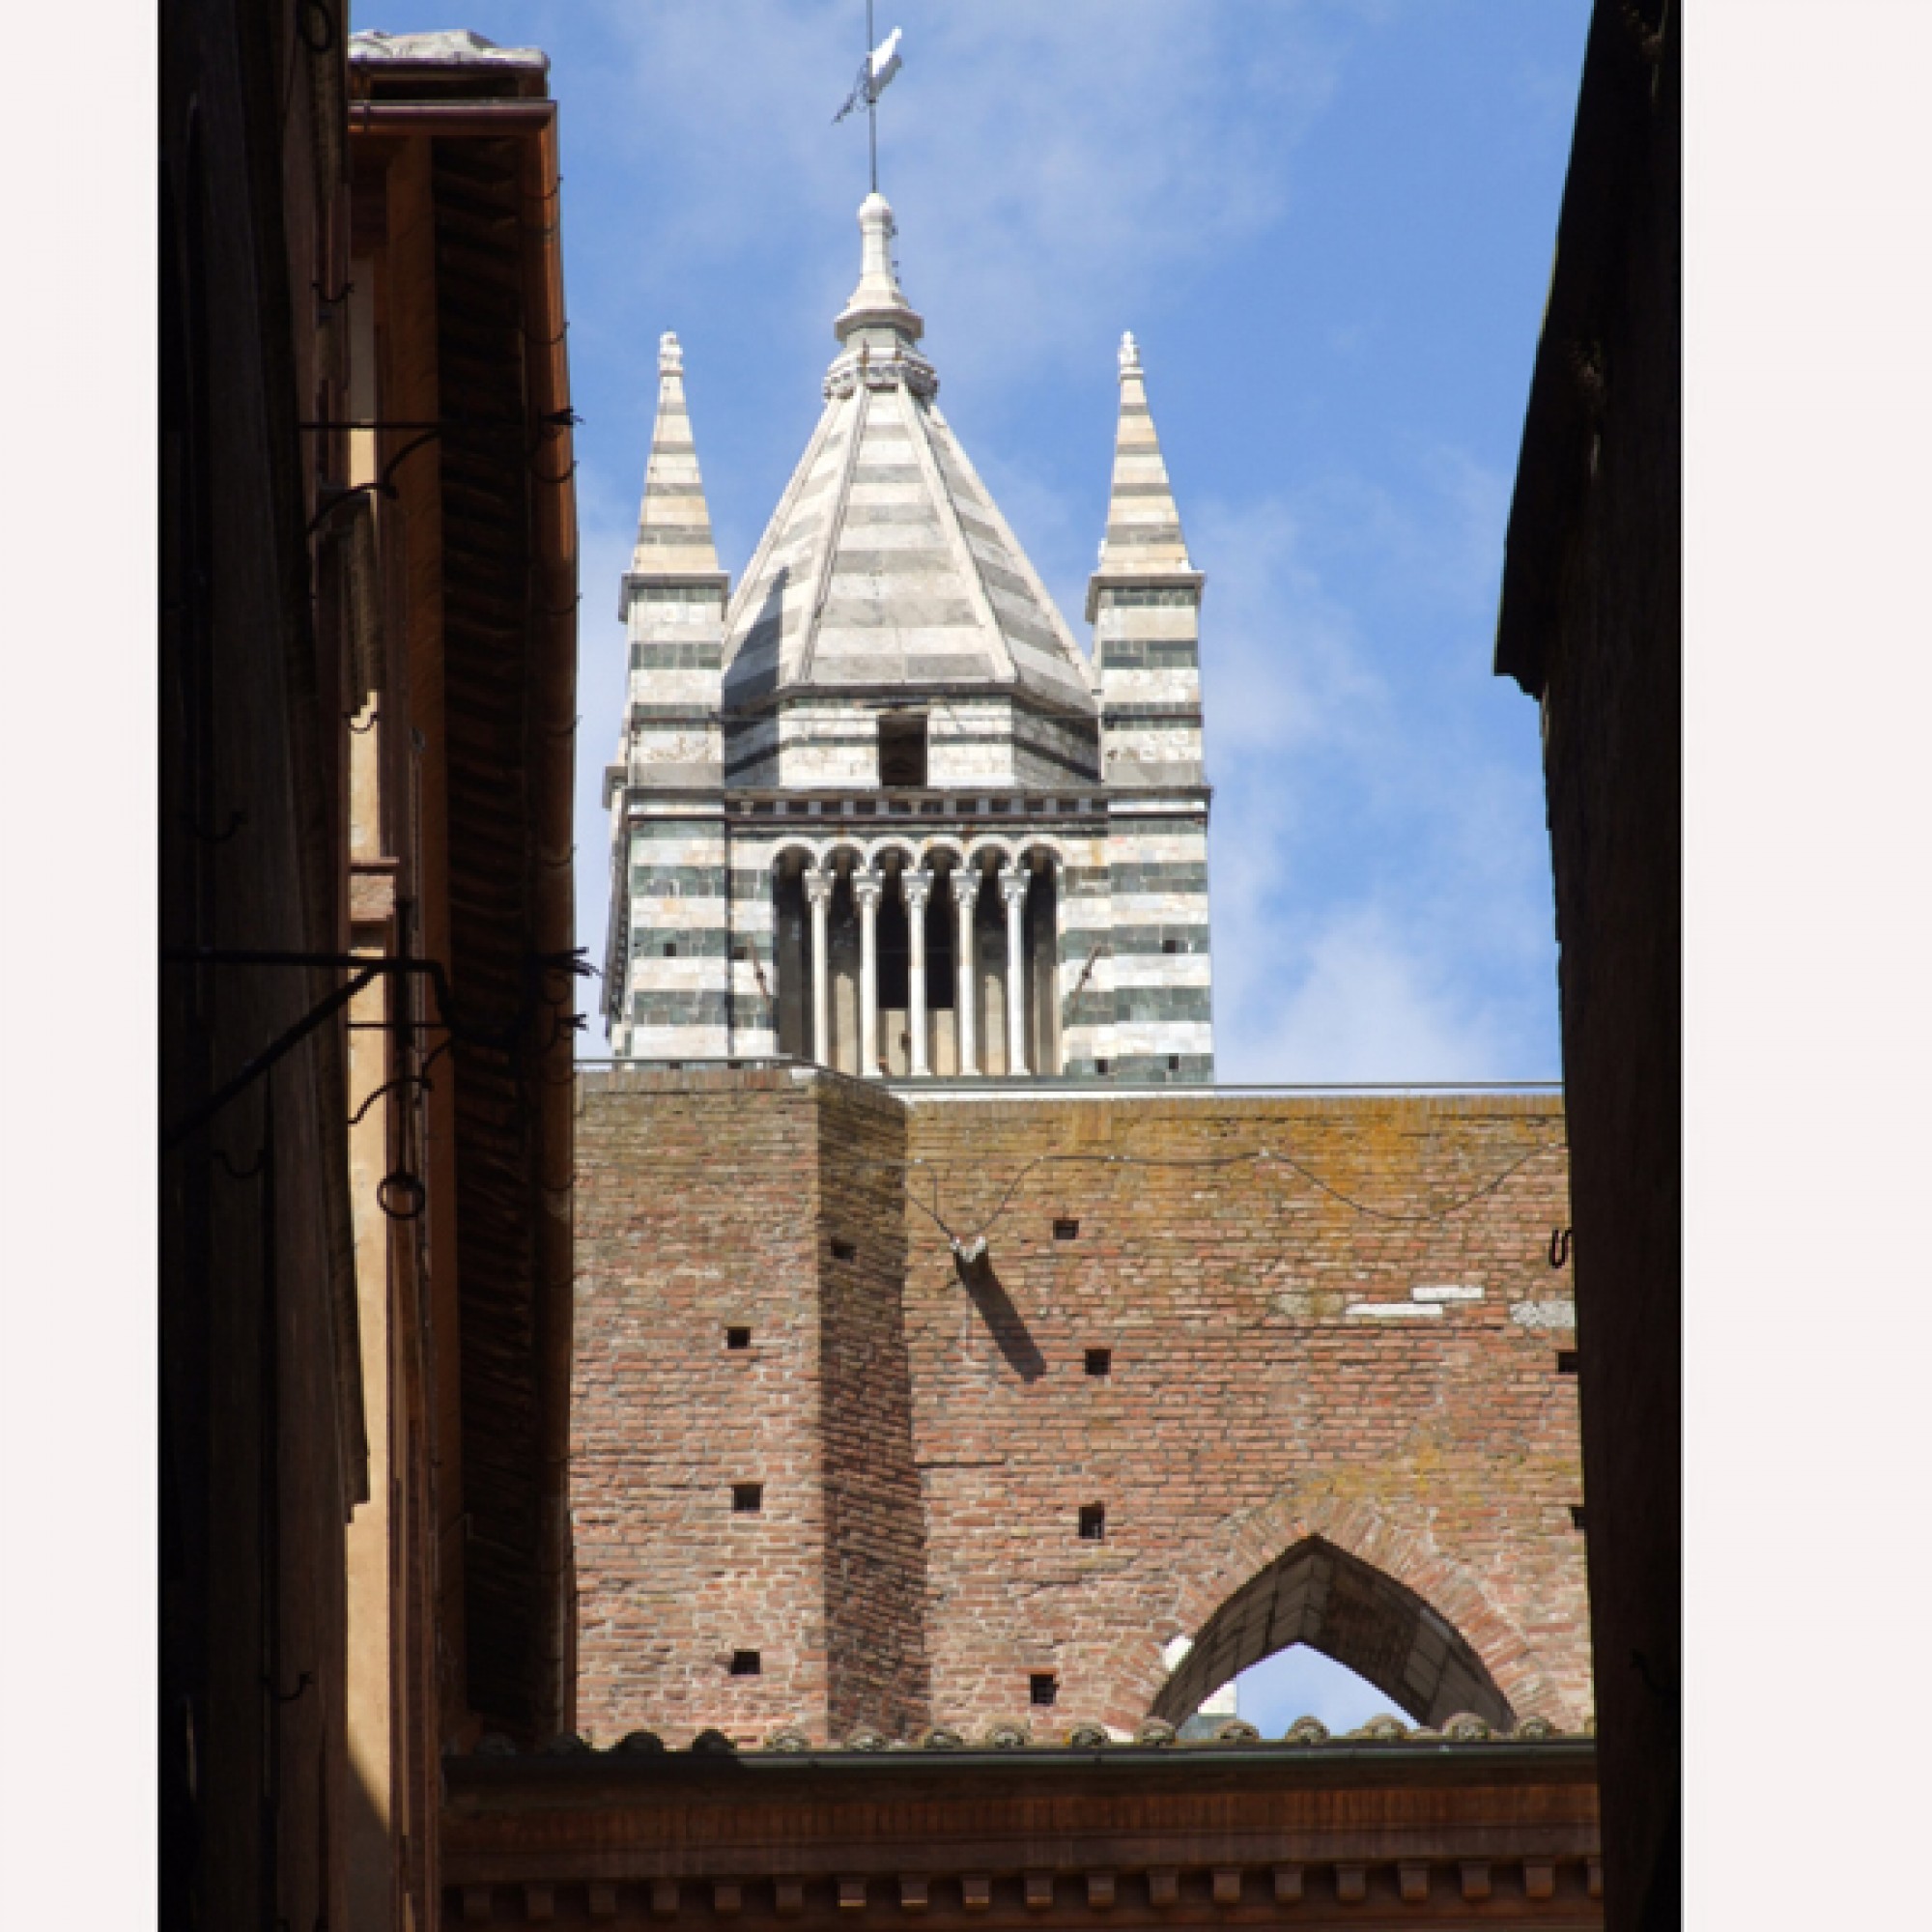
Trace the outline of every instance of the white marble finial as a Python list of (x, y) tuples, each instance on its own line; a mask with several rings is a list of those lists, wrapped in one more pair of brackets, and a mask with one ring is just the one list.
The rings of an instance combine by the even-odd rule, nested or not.
[(841, 341), (858, 328), (885, 327), (916, 341), (923, 330), (923, 322), (910, 308), (894, 270), (891, 245), (897, 229), (890, 204), (875, 189), (862, 203), (858, 217), (862, 235), (862, 270), (860, 280), (834, 328)]
[(682, 358), (681, 348), (675, 333), (668, 330), (661, 335), (659, 357), (660, 376), (682, 374)]
[(1132, 331), (1125, 331), (1122, 335), (1119, 353), (1119, 364), (1122, 375), (1138, 374), (1141, 368), (1138, 346)]
[(892, 209), (884, 196), (874, 191), (867, 197), (858, 213), (862, 236), (862, 275), (849, 306), (878, 308), (904, 305), (904, 298), (894, 273), (890, 244), (896, 231)]

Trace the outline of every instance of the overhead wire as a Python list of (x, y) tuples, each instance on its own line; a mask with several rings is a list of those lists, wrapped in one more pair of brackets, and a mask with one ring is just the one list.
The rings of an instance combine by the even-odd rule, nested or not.
[[(844, 1165), (898, 1172), (904, 1198), (930, 1219), (955, 1247), (985, 1238), (1003, 1218), (1028, 1176), (1049, 1165), (1087, 1163), (1137, 1168), (1215, 1170), (1272, 1161), (1291, 1170), (1313, 1186), (1357, 1213), (1386, 1222), (1414, 1225), (1439, 1222), (1495, 1192), (1515, 1174), (1540, 1156), (1564, 1147), (1562, 1140), (1550, 1140), (1533, 1148), (1467, 1194), (1445, 1206), (1426, 1212), (1405, 1212), (1374, 1207), (1338, 1189), (1291, 1154), (1264, 1147), (1217, 1156), (1149, 1156), (1115, 1153), (1063, 1152), (1039, 1155), (1024, 1164), (1010, 1179), (991, 1213), (963, 1235), (952, 1230), (939, 1210), (939, 1163), (916, 1156), (899, 1162), (852, 1156)], [(908, 1178), (913, 1168), (933, 1169), (933, 1204), (930, 1208), (912, 1188)]]

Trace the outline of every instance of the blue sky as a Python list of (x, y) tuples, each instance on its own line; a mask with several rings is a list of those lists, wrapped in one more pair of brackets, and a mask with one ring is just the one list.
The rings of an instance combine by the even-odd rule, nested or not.
[[(1194, 561), (1209, 578), (1204, 612), (1218, 1068), (1223, 1081), (1547, 1080), (1559, 1072), (1551, 906), (1535, 707), (1490, 669), (1504, 523), (1554, 236), (1587, 20), (1587, 0), (887, 0), (877, 29), (902, 25), (904, 68), (881, 101), (881, 184), (898, 213), (901, 279), (925, 322), (948, 414), (1080, 637), (1084, 583), (1105, 518), (1122, 329), (1134, 329)], [(865, 47), (860, 0), (570, 0), (567, 6), (464, 0), (458, 13), (358, 14), (363, 27), (470, 26), (500, 43), (543, 46), (561, 106), (564, 243), (579, 440), (582, 569), (578, 882), (580, 938), (602, 959), (608, 855), (598, 778), (615, 749), (625, 672), (615, 587), (628, 556), (654, 408), (657, 335), (680, 333), (696, 436), (724, 567), (742, 570), (817, 416), (834, 316), (855, 280), (867, 156), (863, 119), (830, 126)], [(1304, 1711), (1342, 1730), (1389, 1704), (1341, 1666), (1297, 1645), (1243, 1676), (1240, 1709), (1272, 1736)]]
[[(1489, 669), (1508, 496), (1551, 252), (1588, 8), (1579, 0), (892, 0), (877, 22), (904, 27), (904, 68), (881, 102), (882, 185), (897, 210), (902, 278), (926, 326), (949, 416), (1075, 627), (1105, 513), (1121, 330), (1135, 329), (1193, 557), (1208, 578), (1204, 616), (1219, 1076), (1251, 1081), (1552, 1078), (1558, 1072), (1553, 937), (1534, 706)], [(863, 119), (830, 126), (864, 50), (860, 0), (570, 0), (568, 5), (456, 0), (451, 11), (357, 14), (363, 27), (469, 26), (501, 43), (544, 46), (561, 109), (564, 240), (583, 536), (579, 937), (602, 959), (608, 864), (597, 775), (614, 752), (625, 673), (615, 606), (649, 440), (657, 334), (676, 328), (723, 563), (742, 570), (816, 418), (834, 315), (855, 280), (866, 161)]]

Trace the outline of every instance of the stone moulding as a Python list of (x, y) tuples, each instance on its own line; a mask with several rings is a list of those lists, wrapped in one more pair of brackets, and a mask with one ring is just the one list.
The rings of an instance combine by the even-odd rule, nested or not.
[(1183, 1739), (1170, 1723), (1151, 1718), (1129, 1740), (1114, 1736), (1102, 1725), (1080, 1721), (1061, 1735), (1037, 1736), (1021, 1722), (996, 1722), (977, 1745), (952, 1725), (935, 1725), (911, 1742), (862, 1723), (840, 1741), (817, 1743), (800, 1726), (776, 1728), (759, 1743), (734, 1740), (718, 1729), (702, 1729), (682, 1751), (669, 1747), (654, 1730), (635, 1729), (604, 1748), (576, 1734), (563, 1734), (533, 1753), (522, 1753), (503, 1734), (484, 1734), (469, 1754), (470, 1760), (601, 1760), (639, 1758), (658, 1763), (688, 1758), (810, 1756), (815, 1761), (913, 1751), (961, 1753), (981, 1759), (1022, 1752), (1031, 1760), (1051, 1761), (1101, 1751), (1127, 1759), (1173, 1750), (1184, 1756), (1236, 1749), (1244, 1759), (1266, 1754), (1337, 1755), (1372, 1748), (1378, 1759), (1395, 1747), (1446, 1748), (1463, 1754), (1471, 1746), (1573, 1748), (1587, 1744), (1592, 1732), (1564, 1732), (1540, 1716), (1527, 1718), (1513, 1729), (1497, 1729), (1476, 1715), (1452, 1716), (1439, 1730), (1410, 1726), (1393, 1715), (1379, 1715), (1351, 1732), (1336, 1735), (1312, 1715), (1298, 1718), (1277, 1738), (1266, 1737), (1246, 1719), (1229, 1719), (1207, 1737)]
[(823, 393), (828, 400), (851, 397), (862, 382), (867, 389), (878, 391), (902, 386), (918, 397), (931, 397), (937, 393), (940, 382), (932, 365), (920, 355), (902, 353), (869, 357), (861, 355), (842, 357), (834, 363), (823, 382)]
[(1521, 1923), (1529, 1905), (1540, 1928), (1602, 1925), (1594, 1748), (1583, 1739), (1423, 1741), (1413, 1735), (1378, 1746), (1250, 1744), (1203, 1749), (1115, 1747), (1104, 1760), (1091, 1749), (889, 1747), (881, 1752), (526, 1756), (450, 1760), (442, 1858), (451, 1922), (618, 1921), (784, 1918), (812, 1926), (911, 1915), (1009, 1925), (1074, 1920), (1130, 1924), (1260, 1921), (1287, 1906), (1303, 1925), (1409, 1923), (1421, 1905), (1464, 1919)]

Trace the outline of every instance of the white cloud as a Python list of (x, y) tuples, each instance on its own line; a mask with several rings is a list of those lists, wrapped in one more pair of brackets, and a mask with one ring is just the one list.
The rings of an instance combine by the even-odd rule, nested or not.
[[(1400, 575), (1426, 605), (1480, 604), (1484, 529), (1500, 521), (1479, 467), (1438, 451), (1420, 466), (1426, 493), (1420, 508), (1349, 480), (1320, 484), (1302, 500), (1207, 505), (1191, 548), (1211, 580), (1203, 619), (1208, 769), (1216, 789), (1211, 851), (1218, 1069), (1222, 1080), (1305, 1082), (1527, 1078), (1549, 1074), (1546, 980), (1539, 1008), (1495, 996), (1493, 967), (1513, 985), (1549, 951), (1546, 876), (1537, 804), (1522, 779), (1478, 754), (1417, 687), (1413, 653), (1401, 656), (1330, 591), (1315, 554), (1344, 545), (1379, 573)], [(1471, 693), (1486, 697), (1485, 667), (1468, 667)], [(1351, 505), (1337, 535), (1336, 504)]]
[(1217, 1055), (1223, 1079), (1264, 1082), (1459, 1081), (1524, 1077), (1522, 1066), (1512, 1064), (1497, 1015), (1444, 982), (1438, 962), (1382, 908), (1372, 904), (1328, 912), (1316, 931), (1301, 935), (1278, 928), (1261, 935), (1262, 952), (1220, 952)]
[(1235, 505), (1210, 499), (1197, 519), (1181, 508), (1192, 560), (1209, 576), (1203, 615), (1203, 650), (1209, 761), (1217, 767), (1263, 753), (1278, 775), (1282, 756), (1319, 743), (1333, 751), (1367, 750), (1387, 708), (1386, 687), (1369, 667), (1352, 615), (1328, 593), (1308, 554), (1302, 516), (1277, 497)]

